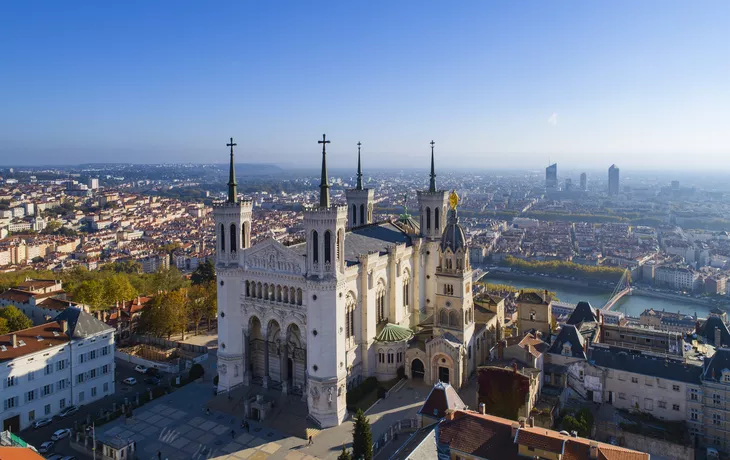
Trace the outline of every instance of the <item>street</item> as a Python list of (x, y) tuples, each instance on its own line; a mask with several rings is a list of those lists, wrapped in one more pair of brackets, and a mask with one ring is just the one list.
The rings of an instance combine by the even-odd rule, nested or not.
[[(154, 386), (143, 382), (146, 376), (135, 371), (133, 364), (116, 359), (115, 364), (115, 393), (92, 403), (81, 406), (79, 411), (75, 414), (62, 419), (55, 417), (51, 424), (37, 429), (28, 428), (18, 433), (21, 438), (38, 449), (43, 442), (51, 440), (51, 435), (57, 430), (64, 428), (73, 428), (75, 422), (84, 422), (88, 414), (94, 414), (98, 415), (101, 409), (110, 410), (115, 402), (118, 406), (122, 404), (125, 398), (133, 399), (136, 394)], [(51, 452), (44, 455), (49, 456), (53, 453), (68, 455), (75, 455), (80, 458), (83, 456), (69, 448), (69, 436), (55, 444)], [(137, 379), (137, 384), (132, 387), (121, 382), (128, 377), (133, 377)], [(163, 374), (163, 382), (171, 376), (167, 374)]]

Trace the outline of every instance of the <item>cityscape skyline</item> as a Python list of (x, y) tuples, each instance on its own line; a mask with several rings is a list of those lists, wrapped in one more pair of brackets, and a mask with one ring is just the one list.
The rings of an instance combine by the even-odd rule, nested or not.
[(722, 20), (730, 5), (713, 1), (700, 10), (684, 3), (640, 3), (533, 5), (471, 3), (454, 8), (431, 3), (416, 9), (405, 4), (389, 5), (387, 17), (377, 8), (332, 3), (313, 10), (305, 6), (222, 3), (215, 9), (189, 3), (170, 9), (166, 3), (98, 6), (91, 1), (78, 8), (52, 4), (37, 12), (22, 4), (5, 5), (7, 22), (0, 27), (0, 52), (12, 66), (0, 76), (5, 110), (0, 115), (0, 155), (5, 163), (43, 164), (118, 161), (121, 157), (133, 163), (219, 162), (218, 139), (238, 137), (243, 159), (288, 165), (317, 154), (316, 138), (324, 132), (333, 137), (331, 167), (350, 167), (359, 140), (370, 163), (393, 168), (417, 165), (428, 155), (428, 141), (436, 139), (437, 156), (464, 164), (486, 161), (495, 168), (544, 167), (549, 161), (584, 168), (615, 164), (634, 169), (725, 169), (730, 135), (721, 123), (730, 116), (730, 93), (724, 84), (730, 77), (728, 34)]

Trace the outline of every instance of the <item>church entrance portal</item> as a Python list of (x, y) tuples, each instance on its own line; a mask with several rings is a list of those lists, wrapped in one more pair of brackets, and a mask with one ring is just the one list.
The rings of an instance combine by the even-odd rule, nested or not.
[(412, 380), (423, 380), (425, 373), (425, 368), (423, 362), (419, 359), (414, 359), (411, 364), (412, 376)]
[(439, 379), (440, 381), (445, 383), (449, 383), (449, 368), (445, 367), (439, 367)]

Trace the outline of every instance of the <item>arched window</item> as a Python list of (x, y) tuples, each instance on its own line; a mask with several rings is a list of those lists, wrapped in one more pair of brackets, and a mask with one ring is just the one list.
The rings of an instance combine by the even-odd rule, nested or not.
[(427, 230), (430, 230), (431, 224), (431, 211), (429, 207), (427, 207), (426, 210), (426, 226)]
[(448, 326), (448, 314), (446, 310), (441, 310), (439, 314), (439, 324), (442, 326)]
[(410, 275), (408, 270), (406, 269), (403, 276), (403, 294), (402, 292), (403, 304), (404, 310), (408, 310), (410, 299)]
[(376, 319), (378, 323), (382, 322), (386, 319), (385, 298), (386, 294), (385, 289), (385, 284), (381, 278), (378, 282), (376, 289)]
[(438, 230), (440, 227), (440, 210), (438, 207), (434, 209), (435, 221), (435, 228)]
[(220, 235), (221, 247), (221, 251), (225, 251), (225, 226), (222, 224), (220, 224)]
[(269, 300), (269, 288), (268, 283), (264, 283), (263, 286), (263, 299), (265, 300)]
[(245, 283), (245, 296), (248, 297), (250, 296), (250, 283), (251, 282), (247, 281)]
[(325, 232), (324, 237), (324, 260), (325, 264), (330, 263), (331, 263), (331, 233), (329, 230)]
[(339, 262), (341, 259), (341, 253), (342, 235), (342, 231), (338, 229), (337, 233), (336, 244), (336, 262), (340, 263)]
[(286, 287), (283, 287), (283, 297), (282, 301), (285, 303), (289, 303), (289, 296), (290, 288)]
[(354, 204), (352, 206), (352, 225), (353, 227), (357, 225), (357, 206), (358, 205)]
[(394, 362), (394, 354), (392, 350), (388, 350), (387, 357), (388, 361), (386, 362), (389, 364), (393, 364)]
[(379, 363), (384, 363), (385, 361), (385, 354), (383, 349), (379, 349), (378, 352), (378, 359)]
[(247, 246), (246, 229), (246, 223), (243, 223), (241, 227), (241, 245), (244, 250)]
[(315, 229), (312, 234), (312, 241), (313, 249), (312, 247), (313, 261), (316, 265), (317, 264), (319, 260), (319, 248), (318, 237), (318, 233)]
[(364, 225), (366, 223), (365, 214), (365, 208), (364, 204), (361, 204), (360, 207), (360, 225)]
[(291, 304), (295, 304), (296, 302), (296, 292), (294, 287), (290, 288), (290, 295), (289, 300)]
[(262, 284), (260, 281), (257, 285), (257, 296), (260, 300), (262, 297), (262, 292), (263, 294), (262, 288)]
[(459, 325), (459, 321), (458, 321), (456, 312), (455, 311), (451, 311), (450, 313), (449, 311), (449, 325), (453, 327), (457, 327)]
[(302, 290), (303, 289), (299, 288), (297, 290), (297, 305), (302, 305)]
[(277, 285), (276, 288), (276, 298), (277, 302), (282, 302), (282, 290), (281, 286)]
[(354, 339), (354, 321), (356, 304), (356, 300), (353, 293), (351, 292), (346, 295), (346, 313), (345, 317), (346, 327), (346, 339)]
[(231, 247), (231, 251), (235, 253), (237, 249), (236, 238), (237, 233), (235, 224), (231, 224), (230, 229)]

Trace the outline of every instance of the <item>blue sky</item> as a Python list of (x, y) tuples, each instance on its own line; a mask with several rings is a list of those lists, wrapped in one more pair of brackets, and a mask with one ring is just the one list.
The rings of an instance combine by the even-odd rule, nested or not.
[(324, 132), (332, 139), (329, 158), (334, 167), (354, 165), (357, 140), (363, 143), (364, 164), (382, 167), (428, 166), (428, 141), (436, 140), (437, 161), (444, 166), (474, 164), (480, 167), (542, 167), (550, 160), (576, 167), (677, 168), (730, 169), (730, 2), (618, 1), (489, 1), (467, 2), (382, 1), (354, 2), (152, 1), (0, 1), (0, 165), (125, 161), (136, 162), (225, 162), (226, 140), (233, 135), (239, 144), (240, 161), (316, 167), (319, 139)]

